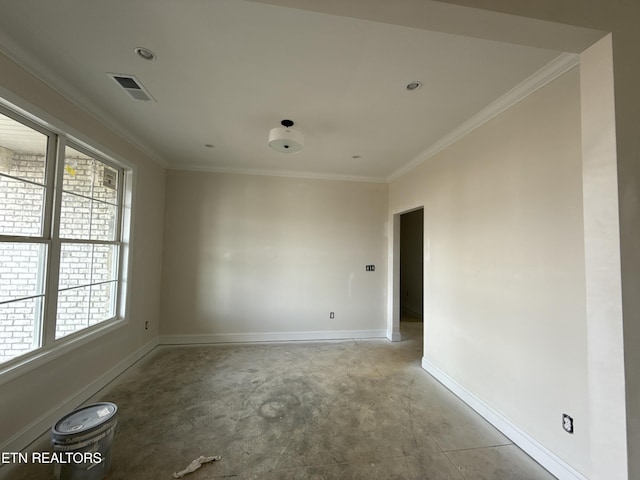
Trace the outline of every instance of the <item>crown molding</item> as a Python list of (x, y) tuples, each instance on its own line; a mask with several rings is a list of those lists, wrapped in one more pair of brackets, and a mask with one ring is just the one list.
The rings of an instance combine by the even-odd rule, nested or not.
[(109, 115), (88, 98), (72, 89), (62, 77), (58, 75), (10, 38), (0, 31), (0, 52), (41, 82), (79, 109), (92, 117), (99, 123), (111, 130), (127, 142), (164, 168), (168, 168), (169, 162), (151, 148), (141, 142), (124, 129)]
[(91, 100), (78, 92), (71, 92), (64, 79), (46, 67), (21, 47), (0, 32), (0, 50), (10, 59), (78, 108), (87, 113), (160, 165), (169, 170), (202, 171), (221, 173), (228, 173), (344, 181), (383, 183), (390, 183), (418, 166), (452, 144), (569, 70), (579, 64), (579, 54), (563, 53), (478, 113), (467, 120), (404, 165), (385, 177), (332, 174), (313, 172), (240, 169), (219, 168), (193, 164), (180, 166), (173, 164), (135, 137), (131, 135)]
[(411, 161), (391, 174), (386, 180), (390, 183), (405, 174), (409, 172), (424, 162), (495, 117), (579, 64), (580, 55), (571, 53), (562, 53), (528, 78), (510, 90), (498, 99), (470, 118), (422, 152)]
[(244, 169), (222, 168), (199, 165), (171, 165), (166, 169), (177, 171), (210, 172), (208, 173), (238, 174), (245, 175), (270, 176), (321, 180), (375, 183), (381, 183), (386, 184), (390, 182), (384, 177), (369, 177), (352, 175), (329, 174), (325, 174), (314, 172), (290, 171), (286, 170), (260, 170)]

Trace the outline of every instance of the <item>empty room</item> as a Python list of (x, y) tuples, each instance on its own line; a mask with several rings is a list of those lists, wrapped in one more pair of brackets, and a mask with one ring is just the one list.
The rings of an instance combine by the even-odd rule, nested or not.
[(153, 479), (170, 478), (548, 480), (630, 480), (640, 478), (640, 353), (635, 344), (640, 335), (640, 145), (638, 141), (640, 6), (627, 1), (377, 0), (230, 0), (55, 2), (0, 0), (0, 479)]

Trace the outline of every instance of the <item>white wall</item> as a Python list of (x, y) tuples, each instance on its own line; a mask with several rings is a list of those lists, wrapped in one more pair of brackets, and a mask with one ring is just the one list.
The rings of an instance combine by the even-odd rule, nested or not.
[[(118, 155), (130, 162), (136, 170), (135, 176), (131, 254), (130, 288), (128, 322), (121, 327), (64, 354), (12, 380), (0, 384), (0, 451), (16, 451), (50, 428), (53, 422), (82, 402), (100, 386), (157, 343), (159, 311), (165, 170), (117, 135), (6, 57), (0, 53), (0, 92), (4, 97), (55, 125), (88, 141), (110, 154)], [(149, 322), (150, 329), (144, 330), (145, 322)]]
[[(163, 342), (262, 340), (293, 338), (327, 338), (385, 335), (386, 241), (387, 185), (383, 184), (199, 172), (169, 171), (167, 175), (161, 334)], [(376, 266), (375, 272), (364, 271), (368, 263)], [(330, 312), (335, 312), (335, 318), (330, 320)]]
[[(586, 475), (590, 473), (584, 253), (583, 240), (579, 72), (575, 68), (390, 184), (390, 215), (424, 204), (425, 266), (425, 337), (424, 364), (440, 371), (578, 471)], [(575, 418), (575, 435), (569, 435), (561, 429), (561, 415), (566, 412)]]

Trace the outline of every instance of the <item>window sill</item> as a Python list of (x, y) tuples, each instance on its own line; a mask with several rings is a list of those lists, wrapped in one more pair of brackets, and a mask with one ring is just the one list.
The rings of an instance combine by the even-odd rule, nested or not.
[(94, 341), (107, 334), (121, 328), (128, 323), (128, 320), (121, 318), (117, 318), (89, 328), (71, 335), (67, 338), (63, 338), (47, 349), (41, 348), (25, 355), (14, 363), (10, 363), (5, 366), (0, 366), (0, 385), (8, 382), (22, 375), (52, 361), (89, 343)]

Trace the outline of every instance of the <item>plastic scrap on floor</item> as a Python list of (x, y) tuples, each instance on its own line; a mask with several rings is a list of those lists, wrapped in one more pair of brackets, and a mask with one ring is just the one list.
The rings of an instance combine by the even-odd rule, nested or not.
[(193, 472), (198, 469), (203, 465), (201, 464), (209, 463), (215, 461), (219, 461), (221, 457), (219, 456), (214, 456), (208, 457), (204, 456), (200, 456), (200, 457), (192, 461), (185, 469), (178, 472), (173, 473), (173, 478), (181, 478), (188, 474)]

